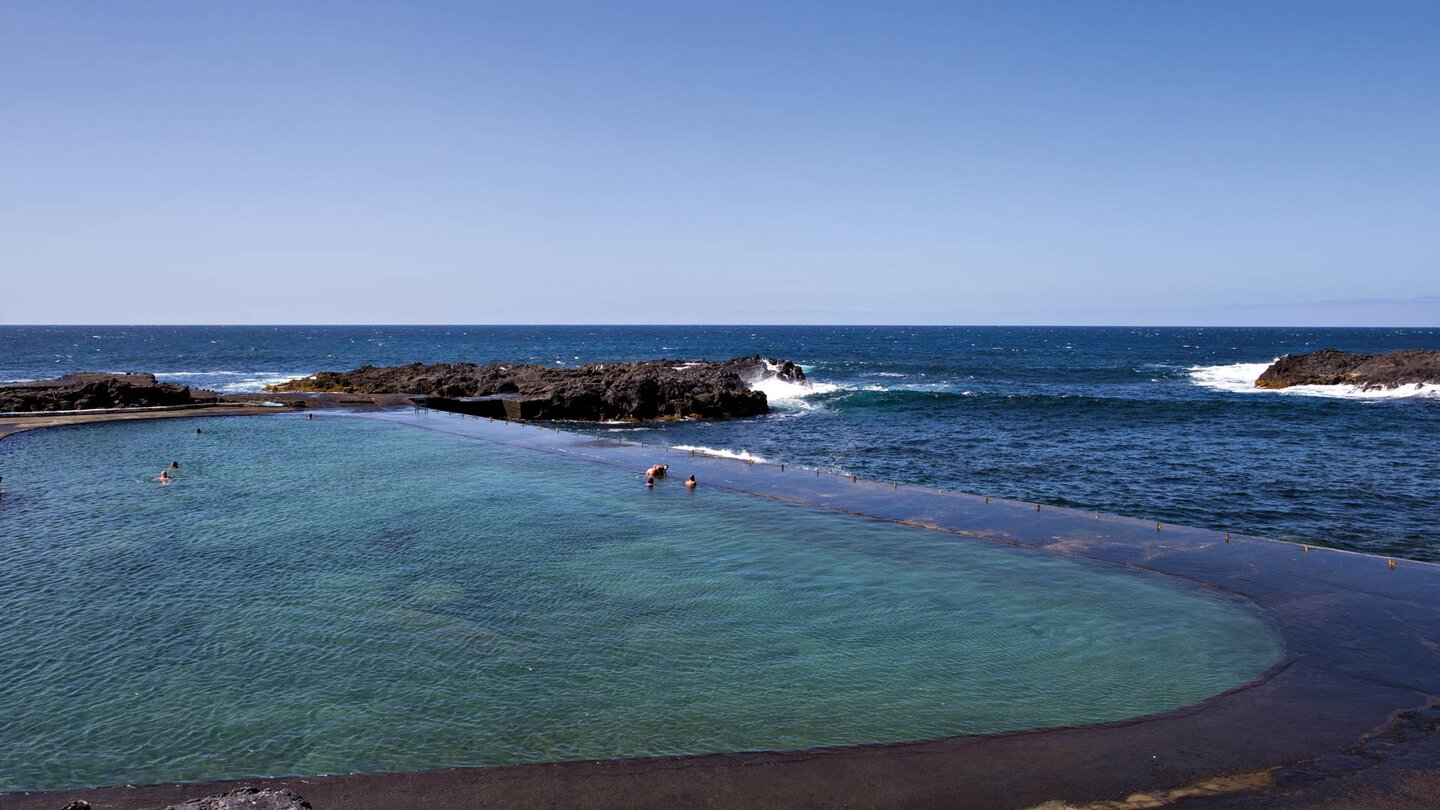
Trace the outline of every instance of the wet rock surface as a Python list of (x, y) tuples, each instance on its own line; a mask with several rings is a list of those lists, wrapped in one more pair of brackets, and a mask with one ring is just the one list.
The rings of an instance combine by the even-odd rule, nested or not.
[(0, 386), (0, 412), (33, 412), (186, 405), (199, 404), (219, 401), (215, 393), (169, 383), (158, 382), (152, 374), (77, 373), (50, 380), (11, 384)]
[(1311, 353), (1287, 355), (1279, 359), (1263, 372), (1255, 383), (1256, 387), (1278, 389), (1298, 385), (1351, 385), (1366, 389), (1393, 388), (1414, 384), (1440, 384), (1440, 350), (1402, 350), (1379, 354), (1361, 354), (1332, 349), (1326, 349)]
[(311, 810), (311, 804), (298, 794), (287, 789), (240, 788), (220, 795), (186, 801), (182, 803), (170, 805), (160, 810)]
[[(176, 804), (172, 804), (154, 810), (312, 810), (312, 805), (299, 794), (287, 789), (280, 789), (245, 787), (212, 796), (189, 800)], [(92, 804), (85, 800), (75, 800), (63, 806), (60, 810), (94, 810)]]
[(516, 396), (527, 400), (527, 418), (590, 421), (636, 421), (677, 418), (727, 418), (759, 415), (769, 411), (766, 394), (751, 387), (760, 380), (773, 379), (804, 384), (804, 371), (792, 362), (755, 356), (719, 361), (656, 360), (639, 362), (592, 364), (571, 369), (532, 365), (418, 364), (394, 367), (367, 366), (347, 372), (324, 372), (269, 388), (273, 392), (341, 392), (351, 394), (404, 394), (451, 398), (497, 396)]

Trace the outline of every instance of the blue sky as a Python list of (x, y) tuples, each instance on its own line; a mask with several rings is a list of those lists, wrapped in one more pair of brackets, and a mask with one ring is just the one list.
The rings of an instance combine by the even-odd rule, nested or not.
[(0, 323), (943, 323), (1440, 325), (1440, 3), (1322, 2), (689, 3), (7, 2), (0, 13)]

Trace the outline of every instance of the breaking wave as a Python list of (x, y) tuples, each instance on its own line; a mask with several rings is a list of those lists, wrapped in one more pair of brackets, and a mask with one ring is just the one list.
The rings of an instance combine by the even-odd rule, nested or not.
[(159, 372), (155, 374), (157, 380), (195, 386), (229, 394), (264, 392), (265, 387), (308, 376), (308, 372), (289, 372), (285, 373), (252, 371), (215, 370), (211, 371), (193, 371)]
[(689, 451), (708, 456), (734, 459), (759, 463), (767, 463), (767, 459), (743, 450), (719, 449), (693, 445), (674, 445), (671, 449)]
[(810, 397), (831, 393), (841, 390), (840, 386), (830, 383), (819, 383), (808, 380), (804, 382), (795, 382), (782, 379), (778, 376), (780, 367), (766, 360), (767, 373), (758, 379), (747, 381), (747, 385), (751, 390), (764, 392), (769, 403), (776, 406), (807, 410), (812, 410), (815, 406), (806, 400)]
[(1196, 385), (1212, 390), (1234, 393), (1257, 394), (1269, 394), (1363, 400), (1385, 400), (1421, 397), (1440, 397), (1440, 386), (1425, 384), (1406, 385), (1391, 389), (1383, 388), (1366, 389), (1350, 385), (1299, 385), (1281, 389), (1258, 388), (1254, 382), (1274, 361), (1258, 363), (1240, 363), (1224, 365), (1194, 366), (1187, 370)]

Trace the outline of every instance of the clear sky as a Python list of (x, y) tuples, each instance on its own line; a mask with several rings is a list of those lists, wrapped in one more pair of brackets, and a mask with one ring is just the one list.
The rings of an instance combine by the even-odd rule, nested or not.
[(0, 323), (944, 323), (1440, 325), (1440, 3), (1013, 0), (1009, 2), (595, 2), (88, 2), (0, 0)]

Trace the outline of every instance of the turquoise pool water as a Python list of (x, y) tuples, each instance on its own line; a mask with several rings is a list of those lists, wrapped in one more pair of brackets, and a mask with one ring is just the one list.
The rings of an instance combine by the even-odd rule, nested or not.
[[(1114, 720), (1189, 704), (1253, 678), (1279, 659), (1280, 645), (1265, 620), (1241, 604), (1168, 580), (1008, 547), (709, 489), (688, 493), (676, 479), (648, 491), (632, 472), (364, 419), (271, 417), (160, 421), (43, 431), (0, 441), (7, 496), (0, 503), (0, 790), (286, 774), (365, 771), (879, 742)], [(183, 465), (170, 486), (150, 481), (173, 458)]]

